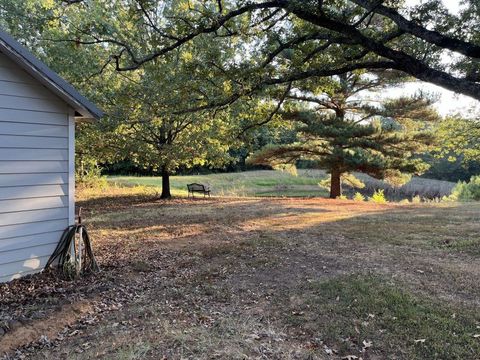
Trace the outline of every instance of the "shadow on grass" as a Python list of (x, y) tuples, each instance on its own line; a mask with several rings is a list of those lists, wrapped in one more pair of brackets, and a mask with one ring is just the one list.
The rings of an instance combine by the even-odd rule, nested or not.
[[(251, 231), (252, 227), (245, 229), (240, 227), (252, 222), (265, 222), (265, 228), (271, 232), (282, 231), (282, 227), (291, 225), (293, 229), (322, 234), (341, 234), (354, 244), (382, 244), (443, 249), (447, 251), (458, 251), (473, 255), (480, 256), (480, 238), (478, 237), (480, 214), (476, 207), (468, 206), (403, 206), (385, 206), (347, 201), (343, 202), (324, 199), (285, 199), (239, 198), (235, 199), (223, 198), (202, 198), (194, 199), (178, 198), (166, 201), (146, 196), (106, 196), (76, 203), (78, 207), (82, 207), (87, 215), (85, 219), (95, 227), (106, 229), (111, 228), (124, 230), (126, 236), (130, 230), (162, 231), (162, 227), (184, 229), (197, 225), (207, 232), (210, 226), (236, 227), (238, 231)], [(181, 241), (183, 236), (175, 236), (175, 241)]]
[(441, 302), (414, 295), (400, 287), (398, 283), (383, 277), (368, 275), (350, 275), (324, 281), (316, 281), (299, 286), (294, 292), (303, 294), (298, 302), (284, 302), (278, 310), (291, 315), (282, 318), (294, 333), (308, 332), (311, 338), (320, 337), (328, 348), (334, 349), (340, 356), (355, 355), (366, 358), (374, 357), (404, 359), (472, 359), (480, 353), (480, 343), (475, 336), (478, 332), (478, 323), (480, 319), (477, 313), (458, 309)]

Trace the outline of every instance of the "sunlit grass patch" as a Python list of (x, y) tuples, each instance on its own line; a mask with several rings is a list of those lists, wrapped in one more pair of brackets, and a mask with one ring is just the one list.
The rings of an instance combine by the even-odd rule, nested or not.
[[(304, 175), (295, 176), (287, 172), (263, 170), (253, 171), (233, 173), (227, 173), (200, 175), (176, 176), (171, 176), (171, 187), (173, 195), (180, 196), (187, 196), (187, 184), (192, 183), (197, 183), (208, 184), (212, 189), (212, 194), (218, 196), (302, 196), (326, 196), (326, 191), (318, 186), (318, 182), (326, 176), (325, 173), (316, 173), (315, 175), (303, 176)], [(143, 186), (160, 189), (161, 187), (161, 177), (114, 176), (108, 178), (111, 184), (117, 184), (121, 186)], [(309, 185), (308, 192), (302, 188)]]
[(109, 182), (109, 185), (102, 189), (92, 188), (86, 188), (78, 189), (76, 193), (76, 199), (81, 201), (82, 200), (90, 200), (103, 197), (108, 197), (113, 198), (117, 197), (132, 196), (157, 197), (160, 196), (161, 188), (156, 187), (137, 184)]
[(407, 293), (400, 285), (391, 283), (380, 277), (355, 275), (322, 282), (313, 282), (305, 286), (301, 305), (296, 304), (291, 310), (291, 314), (301, 314), (290, 318), (293, 326), (302, 326), (311, 322), (310, 329), (318, 328), (317, 336), (323, 340), (327, 347), (337, 352), (342, 356), (352, 355), (363, 356), (367, 353), (378, 355), (383, 358), (434, 359), (472, 359), (480, 353), (480, 340), (474, 336), (479, 333), (480, 316), (468, 310), (448, 305)]
[[(330, 177), (324, 170), (314, 169), (299, 169), (296, 175), (285, 171), (263, 170), (247, 171), (243, 172), (177, 176), (171, 176), (171, 191), (174, 196), (187, 196), (187, 183), (200, 183), (210, 185), (214, 196), (230, 196), (234, 197), (249, 196), (309, 197), (328, 197), (328, 190), (318, 185)], [(345, 195), (349, 198), (353, 198), (355, 193), (359, 191), (363, 196), (371, 197), (374, 192), (383, 189), (388, 200), (401, 201), (434, 199), (438, 201), (444, 196), (448, 196), (455, 184), (448, 182), (415, 177), (408, 183), (401, 187), (395, 188), (380, 180), (375, 179), (365, 174), (354, 174), (365, 183), (366, 187), (360, 190), (345, 186)], [(110, 176), (108, 180), (110, 184), (116, 184), (120, 186), (141, 186), (149, 188), (160, 193), (162, 179), (158, 176)]]

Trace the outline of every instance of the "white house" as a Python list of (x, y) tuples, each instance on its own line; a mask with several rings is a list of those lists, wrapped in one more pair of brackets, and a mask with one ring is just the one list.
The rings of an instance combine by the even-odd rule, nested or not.
[(27, 50), (4, 31), (0, 30), (0, 283), (29, 274), (41, 271), (55, 248), (64, 230), (75, 222), (74, 184), (74, 151), (75, 121), (79, 119), (97, 119), (103, 115), (97, 107), (82, 96), (69, 84), (36, 58)]

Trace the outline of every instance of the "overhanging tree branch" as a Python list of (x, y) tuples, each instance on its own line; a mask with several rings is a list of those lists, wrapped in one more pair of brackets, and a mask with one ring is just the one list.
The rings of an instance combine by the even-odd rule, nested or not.
[[(236, 8), (227, 9), (225, 3), (215, 2), (215, 11), (213, 15), (200, 11), (198, 21), (169, 16), (164, 18), (185, 21), (190, 30), (186, 33), (167, 32), (154, 22), (144, 7), (140, 9), (147, 22), (146, 26), (165, 40), (158, 48), (141, 55), (137, 53), (135, 46), (113, 39), (102, 39), (100, 35), (92, 41), (81, 41), (86, 44), (110, 43), (115, 50), (120, 47), (116, 55), (111, 55), (110, 60), (115, 65), (115, 69), (120, 72), (138, 69), (144, 64), (179, 48), (202, 34), (215, 33), (219, 30), (226, 29), (230, 21), (242, 15), (260, 10), (268, 10), (268, 15), (259, 17), (261, 21), (247, 25), (252, 28), (265, 21), (275, 23), (275, 15), (284, 12), (283, 16), (296, 17), (314, 26), (308, 33), (319, 31), (318, 39), (324, 39), (325, 43), (320, 44), (304, 56), (305, 61), (311, 60), (313, 56), (333, 47), (332, 45), (342, 45), (341, 50), (355, 50), (348, 53), (339, 51), (339, 59), (357, 64), (360, 59), (367, 58), (371, 60), (380, 57), (386, 69), (390, 68), (402, 71), (419, 79), (480, 100), (480, 84), (475, 76), (462, 77), (447, 70), (427, 64), (424, 59), (418, 58), (396, 48), (390, 41), (401, 35), (405, 34), (430, 44), (454, 51), (467, 56), (472, 60), (480, 59), (480, 46), (474, 43), (454, 38), (427, 28), (403, 17), (394, 9), (386, 6), (379, 0), (348, 0), (365, 9), (367, 14), (376, 13), (389, 19), (399, 28), (388, 36), (384, 36), (374, 27), (369, 27), (368, 32), (363, 30), (363, 24), (358, 21), (352, 23), (351, 19), (340, 19), (327, 10), (327, 5), (321, 1), (275, 0), (265, 1), (246, 2)], [(280, 75), (263, 84), (268, 85), (319, 76), (329, 76), (337, 74), (327, 71), (307, 70), (299, 77), (292, 75)], [(283, 49), (309, 41), (309, 35), (300, 34), (293, 40), (282, 44), (267, 57), (264, 64), (271, 62)], [(224, 36), (247, 35), (233, 31)], [(264, 31), (275, 31), (270, 25)], [(368, 16), (359, 16), (363, 22)], [(74, 0), (65, 2), (78, 2)]]
[(379, 5), (369, 0), (351, 0), (351, 1), (364, 8), (384, 16), (395, 22), (400, 29), (405, 32), (413, 35), (428, 42), (449, 50), (474, 58), (480, 58), (480, 46), (458, 39), (447, 36), (433, 30), (429, 30), (413, 21), (407, 19), (401, 15), (394, 9), (383, 5)]
[(302, 72), (295, 72), (291, 74), (275, 78), (264, 78), (249, 88), (245, 88), (232, 94), (225, 98), (211, 102), (207, 104), (183, 109), (172, 112), (177, 115), (225, 107), (234, 103), (241, 98), (245, 96), (249, 96), (254, 94), (266, 86), (279, 85), (316, 77), (324, 77), (342, 74), (361, 69), (375, 69), (396, 68), (396, 63), (389, 61), (378, 61), (376, 62), (364, 62), (349, 64), (341, 67), (327, 69), (329, 68), (314, 69)]
[(239, 138), (249, 130), (253, 128), (258, 127), (265, 125), (271, 121), (273, 120), (274, 116), (278, 113), (287, 97), (290, 91), (292, 86), (292, 82), (289, 82), (285, 90), (281, 96), (274, 109), (265, 120), (261, 121), (261, 122), (249, 125), (242, 129), (242, 131), (238, 134), (237, 138)]
[(393, 49), (380, 42), (363, 35), (361, 31), (351, 25), (346, 24), (322, 14), (318, 15), (300, 7), (290, 7), (291, 12), (298, 17), (310, 23), (344, 35), (350, 37), (367, 49), (381, 56), (391, 60), (395, 64), (394, 69), (401, 70), (414, 76), (418, 79), (428, 82), (433, 83), (450, 90), (468, 95), (480, 100), (480, 84), (468, 80), (464, 78), (457, 78), (444, 71), (434, 69), (423, 62), (402, 51)]
[(116, 57), (116, 71), (126, 71), (138, 69), (142, 65), (147, 62), (151, 61), (176, 49), (200, 35), (204, 34), (213, 33), (219, 29), (230, 20), (236, 17), (251, 11), (262, 9), (274, 8), (278, 7), (278, 0), (276, 1), (272, 1), (261, 3), (250, 3), (246, 5), (214, 19), (213, 23), (208, 26), (199, 26), (186, 36), (181, 37), (170, 45), (164, 47), (138, 60), (133, 58), (133, 63), (124, 67), (120, 63), (120, 57)]

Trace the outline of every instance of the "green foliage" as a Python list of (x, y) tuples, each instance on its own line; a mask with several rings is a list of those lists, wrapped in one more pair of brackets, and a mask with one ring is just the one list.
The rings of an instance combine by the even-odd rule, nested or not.
[(331, 182), (330, 178), (326, 178), (324, 179), (323, 179), (318, 182), (318, 186), (322, 189), (328, 190), (331, 186)]
[[(93, 48), (102, 53), (103, 62), (111, 64), (123, 71), (141, 69), (145, 63), (155, 62), (164, 55), (175, 53), (183, 60), (195, 62), (197, 54), (189, 49), (190, 44), (199, 40), (209, 42), (221, 41), (223, 49), (238, 54), (225, 61), (214, 61), (210, 64), (218, 70), (220, 78), (210, 77), (216, 88), (211, 98), (207, 92), (201, 97), (207, 102), (230, 104), (236, 94), (251, 96), (252, 90), (262, 91), (265, 86), (275, 86), (281, 78), (285, 84), (289, 82), (289, 75), (301, 72), (304, 78), (318, 82), (317, 72), (365, 62), (363, 68), (376, 67), (368, 64), (377, 64), (378, 68), (394, 66), (425, 80), (422, 72), (427, 71), (431, 74), (430, 81), (459, 76), (450, 86), (464, 90), (476, 80), (478, 69), (475, 57), (462, 56), (454, 60), (447, 70), (441, 60), (442, 46), (435, 46), (430, 39), (420, 38), (407, 31), (399, 31), (398, 26), (390, 17), (381, 15), (369, 9), (369, 5), (357, 6), (354, 1), (283, 1), (271, 2), (176, 0), (157, 1), (115, 0), (62, 1), (58, 0), (3, 0), (0, 12), (24, 10), (22, 14), (8, 24), (14, 29), (28, 28), (31, 36), (46, 23), (53, 23), (68, 35), (66, 45)], [(419, 24), (438, 31), (437, 37), (444, 35), (461, 38), (469, 42), (478, 43), (480, 35), (475, 25), (479, 22), (478, 8), (472, 2), (462, 8), (458, 15), (450, 14), (439, 0), (427, 0), (416, 6), (408, 6), (408, 2), (389, 1), (382, 3)], [(31, 24), (39, 27), (25, 27), (25, 20), (37, 19)], [(409, 64), (402, 64), (405, 55), (410, 57)], [(359, 33), (348, 42), (353, 31)], [(385, 51), (390, 54), (385, 65)], [(36, 17), (49, 19), (41, 23)], [(369, 11), (368, 22), (364, 12)], [(442, 82), (447, 88), (451, 82)], [(318, 3), (323, 7), (319, 12)]]
[(274, 170), (278, 170), (286, 172), (293, 176), (298, 176), (298, 174), (296, 166), (293, 164), (279, 164), (274, 167)]
[[(342, 185), (346, 185), (353, 188), (357, 189), (361, 189), (365, 188), (365, 183), (357, 177), (351, 173), (343, 173), (340, 178)], [(321, 188), (323, 188), (327, 189), (331, 187), (331, 176), (320, 181), (318, 184)]]
[[(397, 186), (409, 181), (411, 173), (420, 174), (429, 167), (417, 154), (430, 148), (433, 140), (433, 135), (430, 130), (430, 122), (434, 122), (439, 118), (432, 106), (432, 99), (420, 93), (413, 96), (386, 100), (378, 106), (378, 101), (369, 101), (366, 94), (362, 94), (365, 88), (372, 92), (389, 85), (403, 81), (404, 77), (387, 72), (380, 72), (369, 74), (354, 72), (323, 80), (324, 84), (320, 89), (317, 84), (306, 83), (297, 87), (305, 96), (294, 93), (285, 95), (289, 99), (284, 102), (284, 108), (280, 113), (285, 123), (295, 123), (299, 134), (295, 142), (285, 145), (270, 144), (254, 154), (247, 160), (251, 163), (275, 166), (286, 163), (293, 164), (300, 160), (306, 160), (314, 162), (315, 167), (325, 169), (331, 173), (331, 197), (338, 197), (342, 191), (337, 187), (343, 182), (355, 187), (361, 188), (363, 184), (349, 174), (354, 171), (362, 172), (377, 178), (384, 179)], [(328, 185), (322, 182), (321, 186)]]
[[(101, 164), (111, 164), (126, 160), (138, 167), (172, 174), (179, 168), (187, 169), (197, 166), (210, 166), (221, 167), (230, 162), (229, 149), (237, 144), (230, 134), (230, 123), (225, 111), (199, 111), (205, 105), (208, 97), (214, 98), (218, 93), (228, 92), (228, 81), (215, 74), (220, 71), (211, 62), (223, 63), (234, 55), (234, 49), (221, 48), (218, 41), (199, 37), (182, 48), (146, 64), (140, 69), (126, 73), (120, 73), (110, 52), (120, 52), (121, 44), (129, 44), (130, 55), (145, 53), (158, 46), (160, 39), (151, 23), (153, 18), (145, 17), (144, 11), (151, 11), (157, 6), (154, 2), (142, 1), (142, 5), (134, 1), (111, 1), (95, 0), (67, 6), (56, 1), (28, 1), (7, 0), (0, 5), (0, 23), (28, 46), (43, 60), (99, 105), (108, 115), (98, 122), (77, 124), (77, 154), (84, 159), (90, 158)], [(178, 16), (189, 15), (185, 2), (173, 0), (162, 3), (155, 16), (169, 17), (173, 23)], [(82, 176), (81, 181), (95, 178), (89, 174)], [(99, 38), (112, 40), (100, 45)], [(177, 26), (183, 22), (178, 19)], [(90, 46), (94, 43), (100, 46)]]
[(435, 150), (434, 154), (424, 154), (422, 157), (431, 167), (421, 176), (426, 178), (450, 181), (455, 182), (468, 180), (475, 175), (480, 174), (480, 161), (476, 160), (467, 160), (461, 152), (463, 151), (459, 148), (457, 148), (458, 153), (452, 152), (439, 153)]
[(459, 182), (454, 188), (450, 197), (451, 199), (461, 201), (480, 201), (480, 176), (473, 176), (469, 182)]
[(76, 156), (76, 182), (77, 186), (84, 188), (101, 189), (105, 189), (108, 185), (107, 178), (101, 175), (101, 169), (98, 165), (97, 161), (92, 158), (85, 158)]
[(459, 115), (448, 117), (439, 124), (437, 134), (439, 139), (438, 156), (448, 157), (451, 162), (455, 162), (460, 158), (464, 165), (474, 162), (480, 162), (480, 121), (476, 112), (468, 113), (463, 116)]
[(105, 189), (109, 186), (108, 185), (107, 177), (99, 175), (100, 176), (88, 174), (84, 176), (76, 182), (77, 187), (86, 188), (101, 190)]
[(365, 201), (365, 198), (361, 193), (357, 192), (356, 192), (353, 198), (354, 201), (358, 201), (360, 202)]
[(116, 90), (116, 102), (111, 119), (112, 131), (115, 135), (114, 146), (119, 149), (117, 160), (128, 159), (138, 166), (167, 174), (173, 174), (178, 168), (187, 169), (197, 166), (210, 167), (221, 167), (232, 160), (228, 150), (235, 145), (236, 141), (231, 135), (231, 129), (227, 111), (195, 111), (195, 107), (201, 107), (204, 103), (199, 97), (199, 91), (207, 93), (212, 89), (202, 84), (212, 75), (210, 66), (205, 65), (213, 58), (221, 59), (226, 54), (213, 43), (206, 44), (202, 38), (192, 43), (181, 52), (172, 54), (148, 64), (125, 79), (116, 72), (113, 76), (120, 79)]
[(418, 195), (416, 195), (412, 197), (411, 202), (415, 204), (418, 204), (422, 202), (422, 200), (420, 196)]
[(372, 197), (369, 198), (369, 200), (378, 204), (383, 204), (387, 203), (387, 200), (384, 194), (384, 190), (382, 189), (378, 189), (380, 190), (376, 190), (373, 194)]
[[(385, 173), (383, 180), (388, 184), (394, 187), (399, 187), (409, 182), (412, 178), (412, 173), (403, 173), (397, 169), (388, 169)], [(422, 172), (429, 167), (428, 163), (422, 161), (418, 163), (418, 171), (417, 175)], [(417, 160), (413, 154), (410, 161), (416, 162)]]
[(365, 183), (357, 177), (351, 173), (346, 173), (342, 174), (341, 179), (342, 183), (356, 189), (361, 189), (365, 188)]

